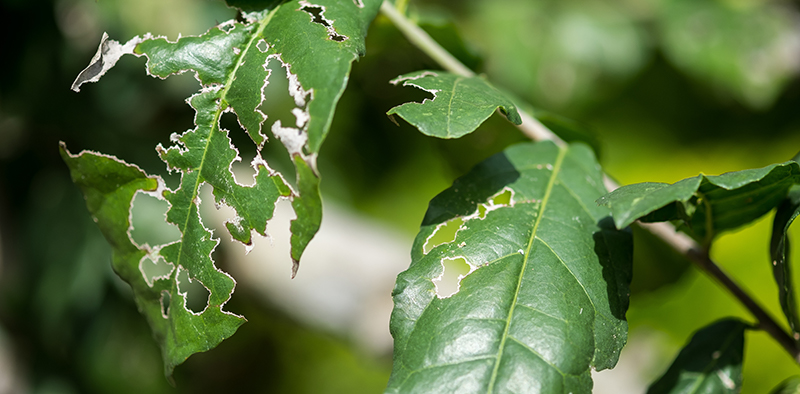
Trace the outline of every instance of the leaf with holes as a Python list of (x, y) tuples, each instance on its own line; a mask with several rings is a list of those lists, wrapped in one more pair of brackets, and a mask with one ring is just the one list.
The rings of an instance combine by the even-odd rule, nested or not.
[(396, 84), (403, 82), (403, 86), (413, 86), (435, 95), (433, 99), (426, 99), (421, 103), (406, 103), (388, 110), (387, 115), (398, 115), (419, 129), (424, 134), (440, 138), (458, 138), (472, 132), (498, 109), (514, 124), (521, 124), (522, 120), (513, 101), (494, 87), (482, 77), (465, 77), (446, 72), (435, 71), (419, 71), (398, 77), (391, 83)]
[(778, 286), (780, 303), (795, 340), (800, 340), (800, 319), (792, 277), (792, 272), (789, 257), (789, 247), (787, 235), (789, 228), (793, 222), (800, 214), (800, 185), (795, 185), (790, 189), (787, 197), (777, 208), (773, 224), (773, 229), (770, 246), (770, 252), (774, 277)]
[[(161, 248), (150, 249), (147, 245), (136, 245), (129, 236), (129, 212), (134, 195), (141, 191), (157, 195), (164, 183), (159, 178), (147, 175), (136, 166), (127, 164), (113, 157), (87, 152), (71, 155), (62, 143), (61, 155), (70, 168), (72, 179), (84, 193), (89, 211), (113, 249), (112, 265), (116, 273), (131, 286), (137, 306), (150, 325), (156, 340), (162, 348), (166, 372), (169, 376), (173, 368), (194, 353), (211, 349), (224, 339), (232, 335), (244, 321), (242, 317), (226, 312), (222, 308), (229, 298), (235, 284), (231, 277), (215, 269), (209, 255), (218, 242), (211, 239), (211, 233), (200, 226), (196, 208), (185, 212), (191, 218), (184, 242), (174, 243)], [(207, 307), (200, 313), (194, 313), (184, 307), (186, 292), (179, 290), (180, 283), (177, 279), (177, 271), (186, 270), (206, 286), (210, 293)], [(163, 280), (150, 281), (144, 275), (142, 267), (147, 261), (155, 261), (160, 253), (171, 264), (171, 270)], [(179, 257), (195, 253), (196, 259), (189, 264)], [(191, 237), (191, 246), (181, 250), (181, 246)], [(175, 270), (176, 264), (182, 264), (184, 268)]]
[(666, 373), (649, 387), (647, 394), (686, 393), (740, 393), (742, 381), (742, 367), (744, 347), (744, 332), (748, 325), (736, 319), (725, 319), (716, 322), (696, 332), (690, 341), (681, 351)]
[[(89, 207), (111, 243), (130, 258), (114, 262), (117, 272), (134, 287), (137, 304), (149, 321), (162, 350), (167, 375), (191, 354), (210, 349), (232, 334), (243, 319), (221, 310), (234, 288), (233, 278), (215, 268), (211, 255), (218, 242), (200, 220), (198, 192), (203, 183), (212, 185), (215, 203), (233, 207), (237, 216), (225, 224), (233, 239), (251, 246), (254, 232), (266, 236), (266, 226), (279, 199), (290, 198), (297, 217), (291, 224), (292, 276), (296, 273), (301, 255), (319, 227), (322, 215), (316, 157), (330, 127), (336, 105), (347, 83), (352, 62), (363, 54), (366, 31), (380, 4), (378, 0), (273, 1), (238, 1), (251, 7), (260, 4), (274, 8), (245, 15), (246, 22), (227, 21), (196, 37), (183, 37), (174, 42), (147, 34), (121, 44), (104, 36), (95, 56), (72, 86), (77, 91), (84, 82), (95, 82), (127, 53), (147, 57), (148, 74), (161, 78), (191, 70), (201, 84), (201, 91), (186, 100), (195, 111), (195, 129), (171, 136), (172, 146), (156, 148), (169, 170), (181, 172), (180, 187), (169, 191), (160, 178), (147, 176), (135, 167), (106, 156), (85, 152), (77, 156), (63, 154), (75, 180), (87, 194), (94, 193)], [(297, 187), (293, 190), (280, 173), (270, 168), (259, 153), (267, 139), (262, 129), (267, 116), (258, 109), (266, 99), (263, 92), (270, 73), (266, 62), (275, 59), (283, 64), (289, 80), (289, 92), (295, 102), (296, 123), (288, 127), (275, 120), (271, 127), (272, 134), (288, 149), (296, 168)], [(156, 183), (161, 185), (155, 196), (166, 199), (169, 204), (167, 220), (181, 231), (181, 240), (165, 245), (138, 245), (127, 237), (132, 188), (116, 180), (132, 172), (152, 181), (144, 190), (152, 191)], [(256, 172), (252, 186), (238, 184), (231, 171), (232, 163), (241, 160), (226, 131), (220, 128), (219, 121), (224, 112), (234, 112), (259, 151), (251, 164)], [(198, 280), (210, 293), (208, 307), (200, 312), (192, 312), (182, 305), (188, 284)], [(152, 278), (145, 276), (145, 266), (160, 261), (172, 267), (169, 273)], [(100, 215), (98, 209), (114, 209)]]
[[(590, 393), (592, 387), (591, 370), (612, 369), (627, 338), (626, 310), (628, 306), (632, 251), (630, 232), (615, 230), (607, 209), (593, 203), (605, 191), (601, 170), (590, 148), (581, 143), (561, 148), (550, 142), (517, 144), (483, 162), (432, 200), (413, 246), (411, 267), (399, 275), (393, 294), (395, 303), (390, 328), (395, 340), (394, 365), (387, 393), (440, 392), (476, 393), (503, 392)], [(470, 265), (466, 275), (461, 275), (455, 294), (443, 293), (438, 287), (450, 261), (461, 260)]]
[(790, 161), (761, 168), (727, 173), (716, 176), (708, 176), (702, 175), (682, 180), (671, 185), (663, 183), (643, 183), (624, 186), (600, 198), (597, 202), (611, 209), (617, 228), (624, 228), (636, 220), (648, 222), (679, 220), (683, 223), (680, 228), (696, 239), (708, 246), (715, 235), (723, 231), (733, 229), (752, 222), (776, 207), (784, 200), (790, 188), (795, 184), (800, 183), (800, 165), (796, 162)]

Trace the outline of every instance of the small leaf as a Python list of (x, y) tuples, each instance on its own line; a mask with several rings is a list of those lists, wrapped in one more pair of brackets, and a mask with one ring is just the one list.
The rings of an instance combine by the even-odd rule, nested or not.
[[(605, 192), (600, 168), (588, 146), (578, 144), (560, 148), (551, 142), (517, 144), (483, 162), (432, 200), (414, 244), (410, 268), (398, 276), (393, 295), (395, 304), (390, 327), (395, 343), (393, 372), (386, 392), (395, 393), (435, 392), (463, 393), (512, 392), (589, 393), (592, 387), (591, 371), (614, 367), (627, 337), (626, 311), (628, 304), (632, 249), (630, 233), (614, 229), (606, 209), (591, 203)], [(437, 284), (445, 277), (446, 262), (463, 260), (470, 266), (467, 275), (461, 274), (455, 294), (442, 294)], [(438, 231), (452, 230), (448, 224), (459, 222), (455, 236), (436, 237)]]
[(793, 376), (788, 378), (783, 381), (770, 392), (770, 394), (796, 394), (800, 393), (800, 376)]
[(690, 341), (681, 351), (666, 373), (649, 387), (647, 394), (678, 393), (740, 393), (742, 381), (742, 368), (744, 345), (744, 331), (749, 325), (741, 321), (729, 318), (718, 321), (696, 332)]
[(795, 185), (790, 190), (787, 198), (779, 205), (774, 218), (770, 249), (774, 277), (778, 286), (780, 303), (795, 340), (800, 340), (800, 318), (798, 314), (797, 303), (792, 278), (789, 256), (789, 247), (787, 233), (790, 226), (800, 213), (800, 185)]
[(708, 176), (702, 175), (682, 180), (671, 185), (663, 183), (643, 183), (624, 186), (599, 199), (596, 203), (609, 207), (612, 211), (615, 223), (618, 228), (624, 228), (636, 220), (647, 222), (682, 220), (684, 225), (680, 228), (708, 245), (713, 237), (723, 231), (733, 229), (752, 222), (777, 206), (784, 200), (790, 187), (800, 181), (800, 164), (791, 161), (760, 168), (727, 173), (717, 176)]
[(413, 86), (433, 94), (434, 99), (426, 99), (421, 103), (406, 103), (388, 110), (387, 115), (398, 115), (419, 129), (423, 134), (441, 138), (458, 138), (472, 132), (499, 108), (513, 124), (521, 124), (522, 120), (513, 101), (495, 88), (482, 77), (465, 77), (446, 72), (435, 71), (419, 71), (398, 77), (390, 83), (397, 84), (402, 82), (404, 86)]

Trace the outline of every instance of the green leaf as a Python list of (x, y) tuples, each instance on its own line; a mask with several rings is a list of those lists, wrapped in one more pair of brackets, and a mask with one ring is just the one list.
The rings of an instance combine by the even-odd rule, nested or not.
[[(201, 226), (197, 226), (199, 219), (196, 205), (185, 212), (194, 220), (189, 220), (190, 228), (183, 241), (164, 246), (159, 253), (159, 248), (152, 249), (147, 245), (136, 245), (128, 236), (130, 204), (137, 192), (151, 192), (157, 195), (161, 181), (158, 177), (148, 176), (136, 166), (127, 164), (114, 157), (87, 152), (71, 155), (62, 142), (61, 155), (70, 168), (73, 181), (84, 193), (89, 211), (113, 249), (113, 267), (116, 273), (131, 286), (138, 309), (145, 316), (162, 351), (165, 373), (169, 376), (175, 365), (179, 364), (192, 354), (209, 350), (234, 333), (245, 319), (221, 309), (230, 297), (234, 286), (233, 278), (213, 267), (210, 256), (218, 241), (210, 239), (212, 235)], [(178, 270), (188, 270), (190, 277), (200, 280), (211, 293), (207, 307), (200, 313), (195, 314), (185, 308), (185, 292), (179, 292), (177, 274)], [(167, 280), (154, 280), (150, 284), (143, 274), (143, 265), (149, 261), (157, 261), (160, 255), (172, 264), (170, 273), (166, 275)], [(182, 259), (180, 269), (175, 269), (180, 253), (196, 255), (195, 260)], [(191, 247), (181, 248), (192, 235)]]
[(787, 199), (782, 202), (777, 209), (774, 219), (770, 248), (773, 272), (779, 291), (779, 298), (782, 309), (795, 339), (800, 339), (800, 320), (792, 278), (789, 256), (789, 247), (787, 233), (790, 226), (800, 213), (800, 185), (795, 185), (790, 189)]
[(402, 82), (404, 86), (413, 86), (435, 95), (433, 99), (426, 99), (421, 103), (406, 103), (391, 109), (386, 113), (391, 116), (397, 114), (420, 130), (423, 134), (440, 138), (458, 138), (472, 132), (498, 109), (514, 124), (521, 124), (522, 120), (513, 101), (495, 88), (482, 77), (466, 77), (439, 71), (419, 71), (398, 77), (390, 83), (397, 84)]
[[(233, 239), (251, 246), (253, 232), (266, 236), (266, 224), (272, 217), (276, 201), (289, 197), (298, 217), (291, 223), (292, 275), (296, 274), (302, 253), (319, 228), (322, 214), (316, 158), (329, 129), (336, 105), (346, 85), (352, 62), (365, 52), (364, 42), (368, 26), (377, 13), (380, 0), (323, 0), (313, 4), (305, 1), (289, 1), (268, 11), (246, 14), (247, 23), (224, 22), (198, 37), (183, 37), (172, 43), (162, 37), (137, 37), (124, 44), (104, 38), (90, 66), (79, 75), (73, 86), (76, 91), (82, 83), (97, 81), (123, 55), (130, 53), (147, 57), (148, 73), (161, 78), (191, 70), (202, 85), (201, 91), (187, 100), (195, 112), (195, 128), (170, 138), (174, 145), (156, 148), (169, 170), (181, 172), (180, 186), (175, 190), (168, 190), (160, 179), (152, 178), (163, 187), (156, 196), (168, 200), (167, 220), (181, 231), (180, 241), (166, 245), (138, 247), (129, 239), (123, 241), (138, 250), (138, 257), (119, 262), (121, 276), (134, 287), (143, 283), (147, 288), (135, 292), (137, 304), (148, 319), (162, 350), (167, 376), (191, 354), (212, 348), (235, 331), (244, 318), (220, 310), (233, 290), (234, 280), (214, 267), (211, 255), (218, 242), (200, 220), (198, 192), (203, 183), (212, 185), (215, 202), (233, 208), (237, 216), (225, 224)], [(278, 59), (286, 69), (289, 80), (289, 92), (295, 102), (296, 127), (286, 127), (275, 121), (270, 130), (286, 147), (296, 167), (297, 190), (292, 190), (280, 173), (270, 168), (259, 153), (267, 139), (261, 128), (268, 117), (259, 110), (265, 98), (263, 93), (270, 71), (266, 66), (271, 59)], [(251, 165), (256, 171), (252, 187), (237, 183), (231, 171), (232, 163), (241, 160), (226, 131), (218, 126), (222, 113), (233, 111), (259, 151)], [(117, 164), (101, 175), (90, 165), (76, 166), (77, 160), (64, 153), (75, 180), (101, 179), (83, 189), (117, 187), (100, 181), (135, 167), (113, 160)], [(186, 293), (180, 289), (179, 276), (186, 274), (190, 281), (198, 281), (210, 291), (209, 305), (201, 314), (191, 313), (180, 301)], [(115, 226), (112, 244), (127, 236), (131, 196), (125, 201), (114, 201), (114, 216), (126, 220), (109, 220), (106, 226)], [(168, 275), (146, 278), (143, 252), (152, 263), (162, 262), (172, 267)], [(160, 302), (168, 299), (169, 309), (162, 314)], [(77, 157), (106, 157), (87, 153)]]
[[(590, 369), (603, 370), (614, 366), (627, 337), (626, 311), (628, 304), (632, 249), (630, 232), (615, 230), (606, 210), (592, 202), (605, 192), (600, 168), (590, 148), (581, 144), (560, 148), (551, 142), (517, 144), (483, 162), (432, 200), (413, 247), (411, 268), (399, 275), (393, 293), (395, 305), (390, 328), (395, 341), (393, 370), (387, 393), (439, 392), (468, 393), (507, 392), (590, 393), (592, 385)], [(445, 294), (440, 287), (450, 261), (465, 261), (469, 267), (455, 294)]]
[(676, 393), (740, 393), (742, 381), (742, 368), (744, 345), (744, 331), (749, 325), (736, 319), (723, 319), (703, 328), (695, 333), (691, 340), (681, 351), (666, 373), (649, 387), (647, 394)]
[(793, 376), (786, 379), (773, 389), (769, 394), (796, 394), (800, 393), (800, 376)]
[(752, 222), (777, 206), (784, 200), (790, 187), (800, 181), (800, 164), (791, 161), (760, 168), (727, 173), (717, 176), (708, 176), (702, 175), (682, 180), (671, 185), (663, 183), (643, 183), (624, 186), (597, 200), (597, 203), (611, 208), (617, 228), (624, 228), (636, 220), (647, 222), (682, 220), (684, 225), (680, 228), (697, 239), (708, 245), (713, 237), (723, 231), (733, 229)]

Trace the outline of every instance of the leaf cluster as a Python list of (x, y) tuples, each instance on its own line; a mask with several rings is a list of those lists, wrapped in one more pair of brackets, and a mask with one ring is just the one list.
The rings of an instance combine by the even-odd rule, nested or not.
[[(411, 266), (397, 277), (390, 328), (395, 341), (392, 374), (385, 392), (507, 392), (590, 393), (593, 385), (591, 372), (615, 367), (627, 338), (633, 251), (630, 224), (669, 221), (701, 245), (690, 251), (712, 265), (707, 254), (718, 234), (744, 226), (777, 209), (770, 248), (779, 301), (791, 332), (772, 331), (773, 336), (789, 335), (788, 349), (798, 347), (800, 324), (792, 280), (786, 232), (800, 212), (800, 163), (793, 161), (715, 176), (699, 175), (673, 184), (645, 183), (625, 186), (610, 192), (595, 152), (596, 140), (578, 123), (541, 111), (526, 115), (527, 104), (494, 86), (487, 78), (457, 71), (419, 70), (398, 77), (391, 83), (420, 88), (434, 97), (389, 108), (387, 115), (400, 117), (428, 136), (452, 140), (472, 133), (496, 111), (519, 127), (544, 129), (553, 140), (515, 144), (484, 160), (431, 201), (413, 245)], [(182, 37), (174, 42), (148, 34), (121, 44), (104, 36), (94, 58), (72, 85), (76, 92), (85, 82), (96, 82), (124, 55), (147, 57), (147, 74), (162, 79), (185, 72), (193, 72), (201, 88), (186, 101), (195, 111), (194, 128), (171, 136), (169, 145), (155, 148), (169, 171), (181, 175), (178, 187), (168, 188), (165, 181), (113, 156), (87, 151), (72, 155), (62, 143), (60, 151), (75, 184), (83, 191), (89, 212), (113, 248), (113, 270), (132, 287), (137, 306), (147, 320), (162, 351), (166, 376), (193, 354), (211, 349), (234, 333), (246, 319), (223, 309), (235, 288), (234, 278), (218, 269), (211, 257), (219, 242), (199, 217), (199, 189), (210, 184), (215, 204), (231, 207), (237, 215), (225, 224), (231, 238), (250, 247), (255, 234), (264, 236), (278, 200), (289, 200), (297, 218), (290, 223), (292, 276), (296, 275), (304, 251), (318, 230), (323, 216), (317, 160), (354, 61), (365, 54), (365, 36), (380, 7), (409, 35), (424, 34), (390, 3), (377, 0), (260, 1), (230, 0), (228, 4), (241, 10), (242, 18), (221, 23), (199, 36)], [(736, 319), (724, 319), (699, 330), (649, 392), (739, 392), (745, 333), (756, 326)], [(131, 238), (130, 205), (139, 192), (168, 202), (166, 221), (180, 230), (180, 240), (160, 245), (139, 244)], [(296, 121), (288, 126), (262, 112), (272, 61), (279, 61), (287, 75)], [(256, 148), (253, 184), (243, 184), (233, 175), (232, 166), (242, 160), (220, 118), (232, 112)], [(261, 156), (265, 143), (282, 143), (294, 167), (295, 181)], [(446, 295), (438, 286), (452, 261), (465, 263), (469, 271), (459, 277), (457, 292)], [(187, 282), (199, 282), (210, 293), (207, 305), (198, 312), (187, 307)], [(168, 267), (166, 273), (149, 276), (146, 266), (156, 264)], [(434, 44), (426, 47), (432, 54), (443, 50)], [(777, 391), (796, 386), (790, 379)]]

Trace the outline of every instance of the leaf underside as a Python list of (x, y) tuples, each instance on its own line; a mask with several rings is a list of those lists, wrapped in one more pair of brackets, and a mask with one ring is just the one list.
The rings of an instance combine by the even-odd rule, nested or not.
[(739, 227), (755, 220), (779, 205), (785, 198), (790, 188), (795, 184), (800, 183), (800, 164), (791, 161), (760, 168), (727, 173), (716, 176), (701, 175), (679, 181), (672, 185), (663, 183), (642, 183), (624, 186), (600, 198), (597, 202), (611, 209), (617, 228), (624, 228), (636, 220), (648, 222), (679, 220), (683, 223), (679, 228), (708, 246), (713, 237), (721, 232)]
[(403, 75), (392, 81), (393, 85), (402, 82), (404, 86), (413, 86), (434, 94), (434, 99), (426, 99), (421, 103), (406, 103), (390, 109), (387, 114), (391, 116), (396, 114), (417, 128), (425, 135), (441, 138), (458, 138), (472, 132), (498, 109), (513, 123), (519, 125), (522, 121), (513, 100), (494, 87), (482, 77), (466, 77), (440, 71), (419, 71)]
[(800, 214), (800, 186), (796, 185), (790, 189), (787, 197), (777, 208), (773, 224), (773, 229), (770, 246), (770, 252), (774, 277), (778, 286), (780, 303), (795, 340), (800, 340), (800, 318), (793, 283), (789, 255), (788, 231), (790, 226)]
[[(393, 294), (395, 304), (390, 329), (395, 340), (394, 363), (387, 393), (441, 392), (474, 393), (506, 392), (591, 393), (591, 366), (598, 370), (614, 367), (627, 337), (626, 312), (628, 305), (632, 252), (630, 232), (615, 230), (606, 209), (592, 203), (605, 192), (600, 168), (589, 148), (582, 144), (561, 148), (550, 142), (516, 144), (482, 163), (432, 200), (413, 248), (411, 268), (399, 275)], [(461, 280), (459, 291), (448, 297), (438, 297), (433, 280), (442, 274), (444, 260), (463, 256), (472, 271)], [(438, 228), (458, 220), (463, 221), (453, 240), (426, 250), (426, 246)], [(511, 193), (509, 203), (485, 204), (499, 193)]]
[[(237, 216), (225, 224), (232, 238), (250, 246), (253, 232), (266, 236), (266, 226), (279, 199), (290, 198), (298, 218), (291, 223), (293, 276), (305, 247), (318, 230), (322, 215), (316, 157), (329, 129), (336, 105), (346, 85), (352, 62), (363, 54), (366, 31), (380, 4), (378, 0), (322, 0), (312, 4), (306, 1), (240, 2), (244, 4), (282, 4), (268, 11), (247, 15), (248, 23), (224, 22), (198, 37), (184, 37), (174, 42), (148, 35), (123, 45), (105, 39), (98, 54), (106, 54), (111, 47), (116, 57), (132, 52), (147, 57), (148, 74), (162, 78), (188, 71), (194, 72), (203, 89), (186, 101), (195, 109), (195, 128), (171, 138), (175, 145), (156, 148), (169, 170), (181, 172), (180, 186), (175, 190), (166, 189), (163, 181), (113, 157), (90, 152), (72, 155), (62, 145), (62, 156), (69, 166), (75, 183), (85, 192), (88, 208), (114, 248), (114, 266), (117, 273), (132, 286), (138, 307), (146, 317), (161, 348), (167, 376), (191, 354), (211, 349), (234, 332), (245, 319), (222, 310), (236, 285), (232, 278), (215, 267), (211, 256), (218, 242), (200, 220), (198, 192), (203, 183), (212, 185), (215, 202), (233, 208)], [(292, 190), (281, 174), (271, 169), (259, 154), (267, 138), (262, 130), (267, 116), (258, 109), (265, 100), (263, 93), (270, 72), (266, 65), (270, 59), (277, 59), (287, 68), (290, 92), (295, 101), (296, 127), (272, 126), (273, 134), (286, 146), (296, 166), (297, 190)], [(169, 203), (167, 220), (181, 231), (181, 240), (170, 244), (153, 246), (136, 244), (128, 236), (130, 203), (137, 191), (149, 192)], [(219, 127), (220, 116), (227, 111), (233, 111), (259, 151), (252, 165), (256, 172), (253, 186), (244, 186), (236, 182), (231, 171), (232, 162), (241, 160), (226, 131)], [(178, 272), (186, 270), (191, 281), (197, 280), (210, 291), (209, 305), (201, 313), (193, 313), (184, 307), (184, 294), (179, 291)], [(162, 259), (173, 267), (168, 275), (147, 280), (142, 267), (146, 259), (155, 261)], [(103, 71), (76, 80), (76, 89), (84, 82), (97, 80), (111, 65), (103, 64)], [(90, 67), (96, 69), (104, 57), (97, 54)]]
[(748, 325), (741, 321), (734, 319), (723, 319), (703, 328), (695, 333), (692, 339), (681, 351), (666, 373), (650, 386), (647, 393), (652, 394), (681, 393), (740, 393), (742, 381), (742, 368), (744, 344), (744, 333)]

